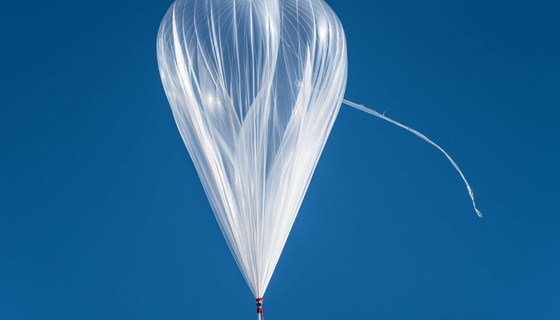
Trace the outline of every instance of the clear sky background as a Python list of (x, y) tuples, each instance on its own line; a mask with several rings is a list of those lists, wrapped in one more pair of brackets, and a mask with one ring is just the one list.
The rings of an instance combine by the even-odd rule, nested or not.
[[(469, 179), (484, 219), (477, 218), (462, 181), (442, 154), (413, 135), (386, 122), (343, 105), (265, 297), (266, 319), (560, 319), (560, 139), (560, 1), (369, 1), (328, 0), (345, 27), (348, 42), (349, 74), (346, 98), (371, 107), (426, 134), (451, 154)], [(26, 1), (1, 0), (0, 15), (0, 319), (14, 320), (109, 319), (254, 319), (254, 301), (224, 241), (187, 152), (177, 130), (159, 78), (156, 59), (156, 32), (171, 0)]]

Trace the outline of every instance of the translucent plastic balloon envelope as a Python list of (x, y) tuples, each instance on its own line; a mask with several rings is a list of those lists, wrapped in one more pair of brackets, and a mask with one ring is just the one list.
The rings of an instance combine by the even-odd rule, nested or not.
[(161, 24), (157, 40), (158, 60), (161, 77), (177, 125), (195, 166), (220, 227), (240, 269), (255, 297), (263, 296), (280, 256), (342, 102), (347, 76), (347, 59), (345, 38), (341, 22), (323, 0), (178, 0), (170, 7)]

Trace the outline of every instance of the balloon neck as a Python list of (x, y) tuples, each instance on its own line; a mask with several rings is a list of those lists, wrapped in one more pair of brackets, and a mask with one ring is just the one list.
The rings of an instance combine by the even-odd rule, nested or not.
[(257, 298), (256, 301), (257, 308), (257, 312), (260, 316), (261, 315), (263, 314), (262, 304), (263, 306), (263, 298)]

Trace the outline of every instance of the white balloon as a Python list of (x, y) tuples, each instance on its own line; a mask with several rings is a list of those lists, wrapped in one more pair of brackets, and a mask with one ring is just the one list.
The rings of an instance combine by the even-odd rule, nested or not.
[(222, 232), (248, 285), (256, 298), (263, 296), (278, 261), (342, 102), (347, 78), (347, 58), (345, 36), (341, 23), (330, 7), (323, 0), (177, 0), (170, 8), (162, 21), (157, 40), (157, 51), (160, 74), (177, 125), (195, 166)]

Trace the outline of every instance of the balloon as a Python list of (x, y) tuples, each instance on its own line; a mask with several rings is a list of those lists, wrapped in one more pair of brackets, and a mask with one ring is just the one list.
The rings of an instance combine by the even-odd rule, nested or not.
[(339, 18), (323, 0), (177, 0), (170, 8), (161, 23), (157, 39), (157, 52), (160, 75), (178, 128), (194, 164), (221, 230), (236, 261), (255, 298), (262, 298), (276, 266), (342, 102), (347, 78), (347, 59), (345, 35)]

